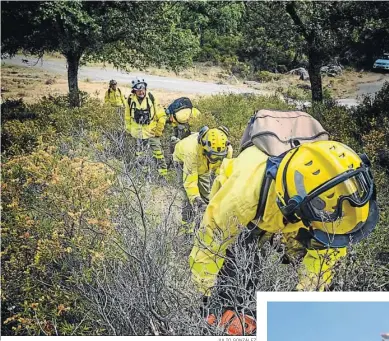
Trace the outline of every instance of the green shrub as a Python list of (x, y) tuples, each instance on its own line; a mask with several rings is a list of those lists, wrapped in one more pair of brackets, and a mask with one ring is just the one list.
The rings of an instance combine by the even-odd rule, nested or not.
[(285, 65), (278, 65), (277, 67), (277, 71), (281, 73), (282, 74), (287, 72), (288, 70), (287, 66)]
[(121, 123), (113, 108), (103, 105), (99, 100), (91, 98), (84, 98), (84, 105), (78, 108), (70, 108), (66, 96), (56, 97), (42, 98), (38, 103), (30, 104), (26, 104), (21, 100), (7, 100), (1, 106), (2, 114), (2, 139), (1, 144), (3, 155), (10, 156), (32, 152), (39, 142), (50, 144), (60, 136), (69, 136), (73, 134), (79, 135), (81, 131), (98, 129), (103, 130), (117, 129)]
[(310, 101), (311, 99), (311, 91), (306, 89), (300, 88), (294, 85), (292, 85), (282, 92), (284, 96), (296, 100), (301, 100)]
[[(114, 230), (110, 217), (112, 210), (111, 201), (107, 199), (106, 194), (113, 181), (112, 172), (103, 165), (84, 158), (70, 158), (61, 156), (54, 148), (44, 148), (24, 156), (16, 157), (5, 162), (2, 169), (2, 177), (4, 182), (2, 186), (3, 219), (2, 240), (2, 302), (3, 330), (6, 334), (35, 335), (45, 334), (56, 335), (55, 325), (59, 334), (64, 335), (71, 332), (83, 319), (83, 303), (72, 288), (72, 273), (75, 268), (98, 261), (104, 248), (104, 244)], [(81, 324), (87, 325), (90, 321)]]
[(237, 95), (232, 94), (228, 95), (216, 95), (209, 97), (205, 97), (198, 100), (196, 104), (202, 113), (202, 121), (194, 128), (198, 128), (202, 124), (207, 124), (210, 126), (224, 125), (228, 127), (230, 131), (230, 139), (235, 152), (234, 151), (235, 156), (239, 148), (240, 142), (243, 132), (246, 127), (248, 120), (254, 112), (254, 111), (266, 108), (271, 109), (291, 109), (291, 107), (289, 106), (278, 97), (274, 96), (269, 97), (263, 96), (258, 96), (251, 94), (241, 94)]
[(274, 73), (267, 71), (259, 71), (254, 74), (254, 80), (260, 82), (265, 82), (276, 81), (280, 79), (281, 79), (282, 76), (279, 74)]
[(251, 72), (251, 68), (249, 64), (238, 61), (238, 59), (235, 55), (234, 57), (228, 57), (223, 59), (222, 66), (229, 72), (236, 76), (244, 78), (248, 77)]

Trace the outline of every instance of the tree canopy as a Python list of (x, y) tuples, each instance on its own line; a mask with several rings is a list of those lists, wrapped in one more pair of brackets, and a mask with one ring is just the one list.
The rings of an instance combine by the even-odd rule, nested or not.
[(74, 103), (78, 103), (78, 88), (77, 73), (80, 63), (87, 61), (109, 62), (120, 68), (133, 67), (142, 68), (151, 64), (177, 70), (186, 67), (194, 61), (205, 61), (223, 65), (233, 72), (238, 71), (243, 76), (263, 70), (275, 72), (282, 72), (293, 67), (309, 67), (313, 101), (322, 101), (320, 66), (336, 61), (360, 67), (371, 67), (373, 60), (389, 49), (389, 10), (386, 2), (381, 1), (367, 2), (339, 2), (295, 1), (287, 2), (203, 1), (187, 2), (169, 1), (153, 2), (131, 1), (71, 1), (15, 2), (7, 1), (2, 3), (2, 53), (12, 55), (20, 51), (41, 55), (46, 52), (60, 52), (65, 56), (68, 64), (69, 92), (75, 96)]
[[(199, 45), (198, 39), (192, 33), (190, 29), (179, 27), (180, 18), (171, 10), (174, 4), (162, 2), (152, 2), (70, 1), (43, 2), (3, 2), (2, 7), (2, 53), (13, 55), (20, 50), (29, 53), (41, 55), (46, 52), (59, 52), (65, 56), (68, 64), (68, 71), (69, 91), (73, 98), (73, 102), (76, 106), (78, 102), (78, 68), (82, 60), (111, 62), (115, 67), (124, 67), (128, 66), (143, 67), (151, 63), (157, 65), (175, 69), (189, 65)], [(21, 24), (15, 31), (15, 23)]]

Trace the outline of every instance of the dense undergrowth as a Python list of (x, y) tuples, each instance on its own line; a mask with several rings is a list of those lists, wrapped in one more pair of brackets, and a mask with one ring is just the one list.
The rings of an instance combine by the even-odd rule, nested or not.
[[(201, 298), (192, 285), (187, 259), (191, 248), (191, 240), (180, 232), (180, 192), (173, 173), (167, 183), (160, 183), (150, 160), (140, 164), (134, 157), (133, 145), (122, 128), (121, 120), (114, 111), (92, 98), (85, 98), (82, 108), (69, 109), (66, 97), (44, 98), (29, 106), (18, 100), (2, 103), (2, 298), (2, 335), (177, 335), (222, 334), (220, 330), (205, 325), (199, 310)], [(380, 210), (380, 222), (372, 236), (350, 250), (347, 256), (337, 267), (332, 289), (346, 291), (389, 290), (389, 157), (389, 83), (373, 99), (367, 97), (359, 107), (350, 110), (327, 103), (310, 110), (336, 140), (346, 143), (359, 152), (366, 152), (372, 161)], [(276, 97), (259, 97), (251, 95), (219, 95), (202, 98), (196, 103), (204, 115), (198, 123), (213, 126), (224, 124), (230, 128), (232, 143), (237, 156), (241, 135), (253, 111), (263, 108), (285, 109), (292, 108)], [(281, 265), (281, 256), (268, 245), (251, 275), (257, 278), (256, 290), (293, 290), (297, 281), (295, 267)], [(246, 297), (249, 306), (255, 301), (252, 294)], [(168, 151), (168, 136), (163, 141)], [(245, 265), (239, 261), (237, 266), (243, 269)]]

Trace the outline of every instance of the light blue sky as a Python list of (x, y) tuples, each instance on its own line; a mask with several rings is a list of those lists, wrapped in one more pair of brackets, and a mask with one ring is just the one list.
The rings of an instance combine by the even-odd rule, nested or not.
[(268, 323), (268, 341), (381, 341), (380, 333), (385, 332), (389, 332), (389, 302), (268, 302), (268, 315), (267, 319)]

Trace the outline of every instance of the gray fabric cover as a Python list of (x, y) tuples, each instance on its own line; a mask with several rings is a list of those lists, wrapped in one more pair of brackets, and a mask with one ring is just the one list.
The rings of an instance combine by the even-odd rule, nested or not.
[(244, 133), (241, 143), (241, 150), (253, 144), (270, 156), (277, 156), (303, 143), (312, 142), (329, 139), (329, 134), (324, 129), (320, 123), (310, 115), (304, 112), (298, 111), (286, 111), (268, 110), (265, 109), (255, 112)]

